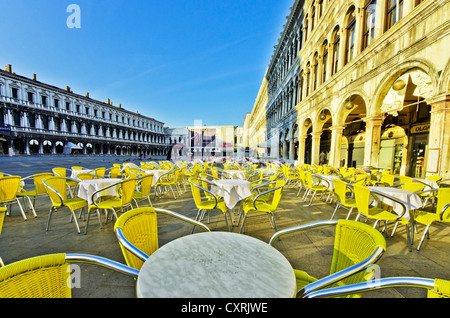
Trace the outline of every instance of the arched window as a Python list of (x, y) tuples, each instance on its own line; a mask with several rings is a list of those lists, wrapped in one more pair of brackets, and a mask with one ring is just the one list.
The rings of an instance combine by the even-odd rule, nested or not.
[(363, 30), (362, 45), (362, 50), (363, 50), (368, 46), (373, 43), (375, 34), (375, 20), (376, 4), (377, 0), (366, 0), (364, 10)]
[(355, 56), (356, 54), (355, 41), (356, 23), (356, 19), (355, 8), (352, 6), (349, 10), (347, 14), (346, 35), (345, 57), (345, 64), (349, 63)]
[(310, 64), (309, 61), (306, 67), (306, 87), (305, 96), (306, 98), (309, 94), (310, 82)]
[(332, 60), (332, 65), (331, 74), (333, 75), (338, 72), (339, 59), (340, 49), (340, 37), (339, 26), (336, 26), (333, 32), (332, 36), (333, 50), (332, 55), (333, 53)]
[(318, 53), (316, 52), (313, 59), (313, 90), (315, 90), (317, 89), (318, 79), (318, 70), (319, 62)]
[(312, 32), (315, 26), (315, 3), (314, 1), (312, 5), (311, 18), (311, 30)]
[(323, 83), (328, 79), (326, 78), (327, 72), (328, 52), (328, 43), (325, 39), (325, 41), (322, 46), (322, 83)]
[(304, 38), (305, 44), (308, 38), (308, 34), (309, 22), (308, 23), (309, 18), (308, 15), (306, 15), (304, 25), (305, 28), (303, 29), (305, 30), (304, 32), (305, 34), (304, 33)]
[(303, 95), (304, 81), (304, 72), (305, 71), (301, 70), (299, 78), (299, 101), (300, 103), (303, 99)]

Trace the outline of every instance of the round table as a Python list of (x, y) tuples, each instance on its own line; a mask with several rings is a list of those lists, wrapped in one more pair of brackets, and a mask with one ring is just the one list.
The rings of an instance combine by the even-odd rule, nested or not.
[(142, 267), (137, 280), (136, 289), (137, 296), (143, 298), (287, 298), (296, 296), (296, 281), (294, 271), (285, 257), (276, 249), (264, 242), (255, 238), (241, 234), (225, 232), (204, 232), (185, 236), (170, 242), (161, 247), (149, 257)]
[[(93, 193), (99, 190), (112, 184), (121, 182), (123, 180), (119, 178), (105, 178), (103, 179), (82, 180), (79, 182), (78, 197), (84, 199), (88, 202), (88, 206), (92, 205), (91, 197)], [(103, 196), (116, 196), (119, 186), (118, 184), (117, 186), (108, 188), (104, 191), (97, 193), (96, 198)]]

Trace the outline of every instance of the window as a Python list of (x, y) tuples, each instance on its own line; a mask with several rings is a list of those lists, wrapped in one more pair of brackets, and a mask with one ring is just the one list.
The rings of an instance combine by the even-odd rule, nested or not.
[(29, 127), (31, 128), (35, 128), (36, 126), (36, 119), (34, 114), (33, 113), (29, 113), (28, 116)]
[(403, 0), (388, 0), (387, 2), (386, 15), (386, 31), (390, 29), (394, 24), (402, 18), (403, 14)]
[(311, 21), (311, 30), (312, 32), (315, 26), (315, 4), (314, 2), (312, 6)]
[(323, 0), (319, 0), (318, 3), (317, 8), (318, 6), (318, 18), (320, 19), (322, 17), (323, 11)]
[(368, 46), (373, 43), (375, 34), (375, 20), (376, 4), (376, 0), (368, 0), (370, 1), (366, 1), (364, 12), (363, 29), (362, 50), (363, 50)]
[(13, 87), (11, 88), (12, 98), (17, 99), (18, 99), (18, 89)]
[(309, 24), (308, 20), (309, 20), (308, 14), (305, 18), (304, 31), (305, 29), (304, 33), (305, 33), (304, 39), (305, 43), (306, 43), (308, 36), (308, 32)]
[(88, 116), (89, 114), (89, 107), (85, 107), (85, 112)]
[(20, 126), (20, 112), (16, 110), (13, 110), (13, 121), (15, 126)]
[(58, 99), (54, 99), (54, 106), (55, 108), (59, 108), (59, 100)]
[(34, 102), (34, 94), (31, 92), (27, 92), (28, 101), (30, 102)]
[(301, 70), (299, 80), (299, 101), (301, 102), (303, 99), (303, 92), (304, 78), (304, 74), (303, 70)]
[(323, 84), (326, 80), (327, 72), (328, 52), (328, 43), (329, 42), (325, 41), (322, 47), (322, 82)]
[(316, 52), (313, 59), (313, 73), (314, 71), (313, 78), (313, 90), (316, 90), (317, 86), (318, 78), (318, 65), (319, 67), (318, 58), (318, 53)]
[(54, 122), (56, 132), (57, 131), (61, 131), (61, 122), (59, 118), (55, 117), (53, 120)]
[(310, 64), (308, 63), (306, 67), (306, 89), (305, 96), (306, 98), (309, 94), (310, 80)]
[(348, 21), (347, 19), (346, 36), (346, 43), (345, 60), (345, 64), (349, 63), (355, 56), (356, 52), (355, 51), (355, 35), (356, 23), (355, 10), (353, 6), (349, 11), (348, 16), (347, 14)]
[(44, 129), (48, 130), (49, 128), (49, 121), (48, 117), (44, 115), (43, 117), (42, 115), (42, 124)]
[(66, 110), (70, 110), (70, 102), (66, 102)]
[(338, 72), (339, 59), (340, 43), (340, 36), (339, 27), (336, 27), (333, 33), (333, 38), (332, 36), (333, 42), (333, 49), (332, 66), (331, 73), (332, 75)]
[(47, 106), (47, 96), (41, 96), (41, 103), (43, 106)]
[(80, 106), (78, 103), (76, 106), (76, 112), (79, 113), (80, 113)]

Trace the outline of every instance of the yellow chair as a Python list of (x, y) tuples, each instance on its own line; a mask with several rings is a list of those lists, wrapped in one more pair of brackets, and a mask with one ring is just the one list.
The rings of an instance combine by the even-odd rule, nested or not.
[[(100, 228), (102, 228), (101, 218), (98, 210), (101, 209), (107, 210), (111, 210), (117, 221), (118, 217), (116, 211), (122, 210), (127, 207), (131, 207), (131, 202), (133, 198), (133, 194), (136, 189), (137, 182), (137, 178), (128, 178), (130, 179), (125, 179), (120, 182), (109, 185), (93, 193), (91, 201), (92, 203), (89, 207), (87, 217), (85, 229), (85, 234), (87, 234), (87, 230), (91, 211), (92, 212), (96, 210), (100, 224)], [(119, 188), (118, 192), (120, 196), (118, 197), (109, 197), (104, 200), (101, 198), (96, 200), (97, 194), (102, 192), (106, 189), (117, 186), (118, 184)], [(106, 215), (106, 220), (108, 219), (108, 215)]]
[(127, 275), (137, 278), (139, 271), (109, 259), (97, 256), (82, 254), (61, 254), (51, 254), (34, 257), (12, 263), (0, 268), (0, 298), (71, 298), (71, 275), (70, 264), (77, 262), (93, 264), (108, 268)]
[(434, 175), (430, 175), (432, 176), (428, 176), (427, 179), (433, 181), (437, 182), (438, 183), (442, 180), (442, 176)]
[(100, 168), (96, 168), (95, 171), (95, 175), (100, 177), (103, 178), (105, 177), (106, 169), (107, 168), (101, 167)]
[[(36, 218), (37, 215), (35, 209), (35, 202), (36, 198), (43, 195), (47, 195), (44, 184), (42, 182), (43, 179), (53, 176), (53, 174), (51, 173), (39, 173), (41, 174), (37, 174), (21, 179), (25, 182), (28, 179), (33, 179), (34, 185), (34, 189), (32, 190), (26, 191), (28, 190), (23, 190), (17, 193), (17, 197), (22, 197), (25, 204), (25, 198), (27, 198), (33, 213)], [(33, 197), (33, 204), (31, 201), (30, 197)]]
[(164, 174), (160, 176), (155, 188), (159, 187), (160, 193), (160, 195), (163, 195), (164, 191), (160, 187), (169, 188), (171, 191), (174, 199), (176, 199), (175, 192), (174, 194), (173, 186), (176, 186), (176, 183), (179, 181), (180, 169), (173, 169), (175, 170), (170, 170), (169, 172)]
[(310, 206), (315, 196), (318, 191), (324, 193), (329, 189), (329, 186), (325, 186), (323, 185), (319, 182), (313, 182), (312, 175), (312, 173), (308, 171), (305, 172), (306, 177), (305, 182), (306, 180), (307, 191), (303, 197), (303, 201), (306, 201), (307, 198), (310, 193), (313, 193), (311, 197), (311, 199), (308, 205)]
[[(272, 188), (259, 194), (254, 198), (248, 198), (244, 200), (243, 205), (243, 210), (244, 214), (240, 231), (242, 233), (248, 212), (253, 210), (260, 212), (265, 212), (268, 216), (272, 227), (277, 231), (276, 223), (273, 214), (276, 210), (278, 206), (281, 199), (283, 190), (287, 183), (285, 180), (278, 180), (273, 186)], [(270, 194), (272, 195), (270, 197), (266, 196)], [(271, 201), (270, 203), (264, 201)]]
[(431, 225), (435, 222), (450, 223), (450, 188), (439, 188), (437, 196), (437, 202), (436, 213), (432, 212), (420, 211), (422, 210), (416, 210), (414, 214), (414, 219), (415, 223), (419, 223), (426, 226), (424, 233), (417, 248), (418, 252), (419, 251), (427, 234), (429, 239), (429, 229)]
[(149, 207), (139, 208), (128, 211), (120, 216), (116, 222), (114, 228), (117, 237), (124, 257), (128, 266), (139, 270), (148, 257), (159, 248), (158, 235), (158, 224), (157, 215), (162, 214), (170, 216), (189, 223), (201, 228), (206, 231), (210, 232), (209, 228), (205, 225), (199, 222), (193, 220), (180, 214), (167, 210)]
[(122, 176), (121, 172), (120, 171), (120, 167), (114, 167), (110, 168), (110, 175), (109, 173), (110, 178), (121, 178)]
[(382, 174), (380, 180), (379, 185), (386, 186), (393, 186), (395, 181), (395, 176), (391, 174), (387, 173)]
[(67, 177), (67, 169), (62, 167), (56, 167), (52, 169), (53, 174), (56, 176), (64, 177), (69, 179), (66, 179), (68, 189), (71, 197), (74, 198), (73, 192), (72, 191), (72, 187), (76, 187), (78, 186), (78, 182), (77, 181)]
[(400, 187), (401, 189), (413, 192), (418, 193), (422, 192), (424, 190), (425, 184), (418, 182), (414, 182), (410, 181), (412, 182), (402, 183), (401, 183)]
[(93, 175), (95, 174), (89, 173), (80, 173), (76, 175), (76, 179), (81, 180), (93, 180), (95, 176)]
[(21, 176), (5, 176), (0, 179), (0, 204), (4, 207), (9, 206), (15, 203), (17, 203), (20, 209), (22, 216), (26, 222), (27, 218), (17, 196), (20, 186), (21, 180)]
[[(200, 180), (196, 178), (190, 178), (189, 181), (191, 188), (195, 204), (198, 210), (195, 220), (201, 222), (203, 219), (206, 211), (210, 211), (215, 209), (219, 209), (223, 213), (228, 231), (231, 231), (228, 222), (227, 215), (228, 209), (223, 199), (220, 199), (214, 194), (210, 191), (200, 186)], [(210, 194), (211, 199), (202, 200), (201, 191)], [(195, 226), (192, 231), (194, 232)]]
[(333, 213), (331, 217), (331, 219), (333, 219), (337, 210), (337, 209), (342, 208), (341, 207), (346, 209), (350, 211), (349, 212), (346, 218), (348, 220), (352, 212), (356, 206), (356, 200), (353, 198), (347, 198), (347, 184), (343, 181), (339, 179), (333, 179), (334, 187), (334, 193), (337, 200), (336, 202), (336, 206)]
[[(373, 265), (378, 263), (380, 259), (386, 250), (386, 241), (380, 232), (363, 223), (350, 220), (327, 220), (298, 226), (280, 231), (274, 234), (270, 240), (269, 244), (273, 245), (276, 240), (283, 235), (300, 231), (321, 227), (327, 225), (336, 225), (333, 257), (330, 271), (330, 275), (320, 279), (314, 277), (303, 271), (298, 270), (294, 270), (297, 282), (297, 297), (305, 297), (314, 291), (328, 287), (342, 286), (366, 281), (371, 279), (375, 270)], [(361, 294), (353, 296), (361, 298)]]
[(134, 191), (133, 194), (132, 198), (138, 208), (139, 208), (138, 204), (138, 200), (141, 200), (147, 198), (150, 205), (152, 207), (152, 203), (150, 197), (150, 193), (152, 185), (153, 180), (153, 176), (154, 175), (150, 174), (149, 175), (145, 175), (138, 179), (138, 188), (140, 188), (140, 191)]
[[(375, 228), (378, 226), (380, 221), (384, 221), (385, 225), (384, 230), (387, 237), (387, 224), (390, 220), (396, 223), (396, 225), (391, 236), (393, 236), (395, 232), (396, 227), (398, 223), (405, 225), (406, 228), (407, 240), (409, 251), (411, 251), (411, 247), (412, 243), (411, 241), (409, 221), (404, 217), (407, 211), (405, 204), (394, 197), (387, 195), (383, 193), (377, 192), (366, 187), (358, 185), (353, 185), (358, 212), (357, 221), (361, 215), (362, 215), (368, 219), (376, 220), (373, 227)], [(400, 216), (392, 212), (388, 211), (381, 207), (370, 207), (371, 203), (370, 196), (373, 191), (376, 199), (376, 195), (383, 196), (389, 198), (389, 199), (398, 203), (403, 207), (403, 212)]]
[(427, 291), (427, 298), (450, 298), (450, 281), (439, 279), (432, 279), (413, 277), (393, 277), (389, 278), (382, 278), (374, 281), (358, 283), (344, 286), (324, 289), (313, 292), (308, 295), (308, 298), (328, 297), (347, 296), (352, 294), (383, 289), (386, 288), (402, 287), (421, 288), (425, 288)]
[(86, 200), (80, 198), (68, 199), (67, 196), (67, 178), (63, 177), (56, 177), (54, 176), (43, 179), (43, 183), (50, 198), (52, 202), (52, 205), (50, 209), (46, 230), (47, 231), (49, 230), (51, 218), (53, 213), (62, 208), (66, 207), (71, 211), (71, 215), (70, 222), (73, 219), (77, 229), (78, 234), (80, 234), (80, 230), (77, 219), (75, 214), (75, 210), (82, 209), (86, 208), (88, 204)]

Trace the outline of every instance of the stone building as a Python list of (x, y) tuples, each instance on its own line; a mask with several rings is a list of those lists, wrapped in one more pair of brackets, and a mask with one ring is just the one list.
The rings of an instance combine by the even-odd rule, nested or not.
[[(416, 177), (434, 174), (450, 177), (449, 133), (450, 115), (450, 46), (450, 5), (448, 0), (295, 0), (288, 15), (265, 76), (267, 83), (267, 103), (258, 109), (264, 113), (266, 124), (266, 147), (270, 145), (270, 156), (285, 159), (296, 160), (300, 163), (319, 163), (320, 152), (325, 152), (328, 163), (334, 166), (376, 167), (390, 170), (397, 174)], [(256, 123), (244, 125), (254, 130)], [(246, 119), (256, 118), (252, 112)]]
[(72, 92), (68, 86), (65, 90), (38, 81), (35, 74), (31, 79), (13, 73), (11, 65), (7, 65), (5, 70), (0, 70), (0, 154), (18, 155), (22, 154), (31, 155), (35, 154), (48, 155), (77, 153), (81, 154), (110, 155), (144, 155), (165, 156), (169, 148), (166, 130), (162, 122), (125, 109), (120, 104), (116, 106), (108, 99), (106, 103), (90, 98), (88, 93), (84, 96)]

